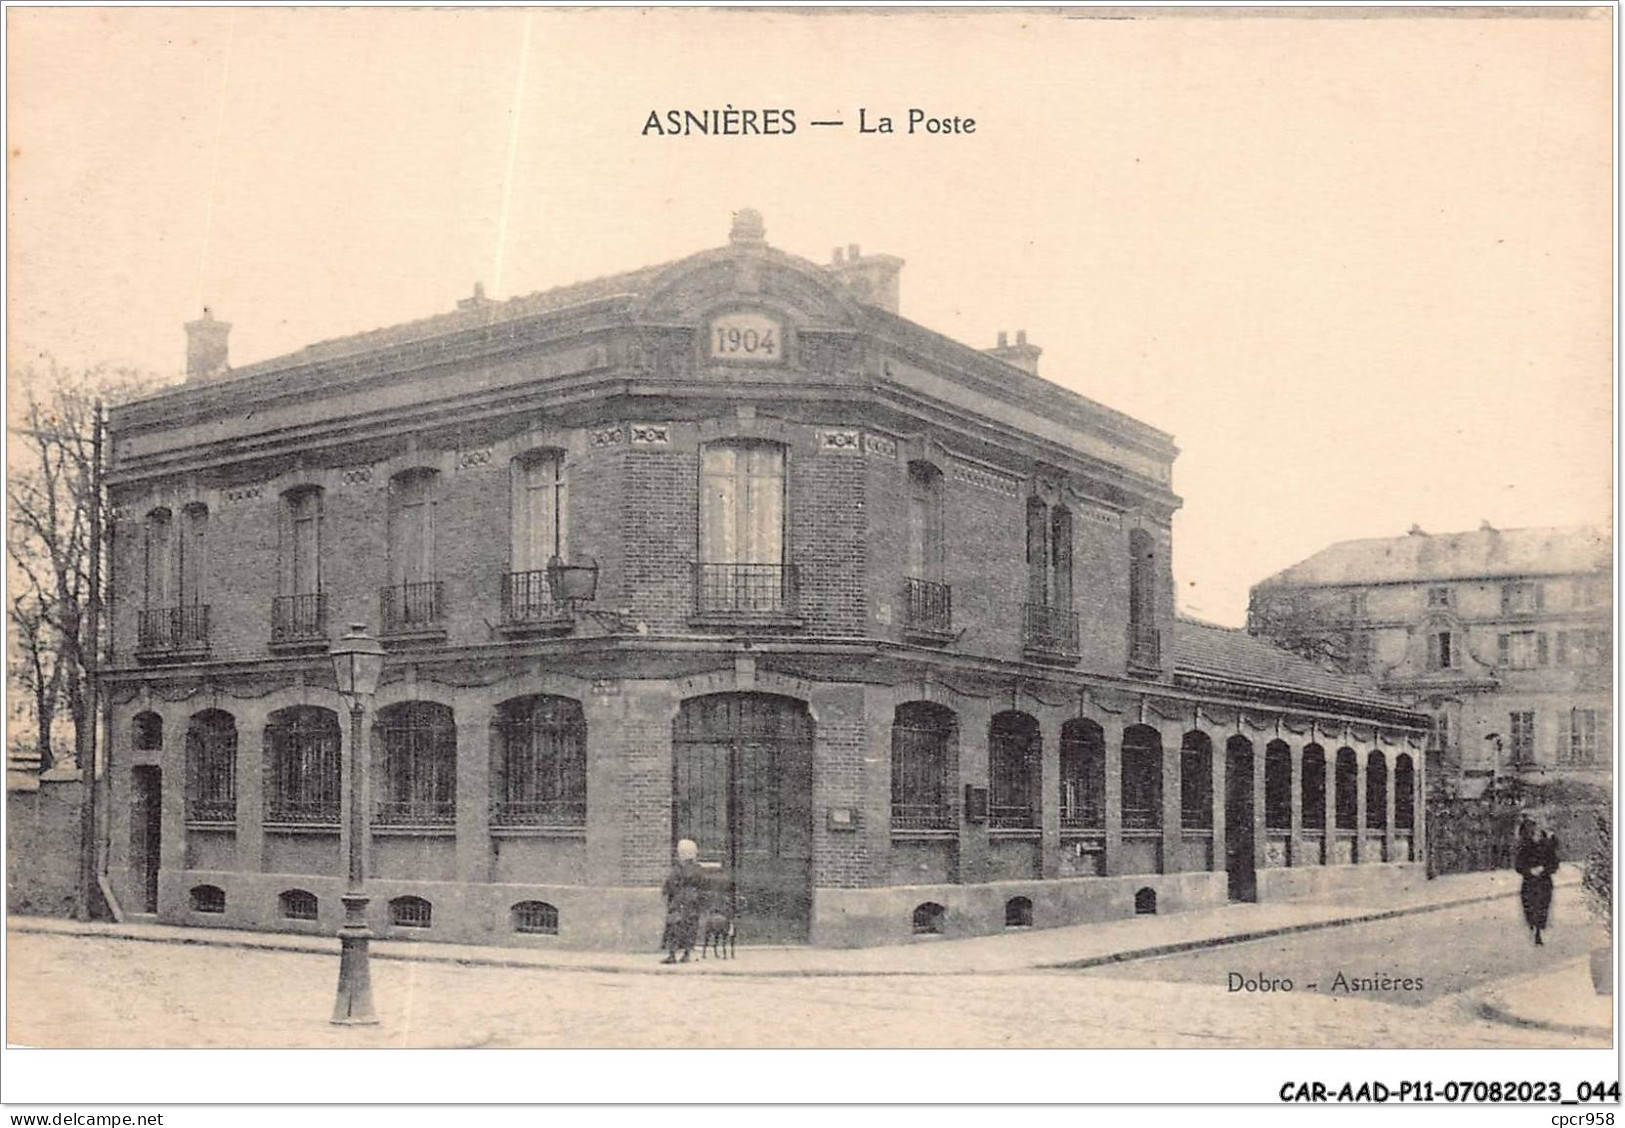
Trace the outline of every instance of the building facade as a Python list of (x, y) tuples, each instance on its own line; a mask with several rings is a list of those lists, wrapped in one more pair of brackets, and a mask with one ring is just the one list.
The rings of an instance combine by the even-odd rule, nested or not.
[(850, 248), (823, 267), (768, 247), (758, 215), (743, 211), (726, 246), (662, 266), (499, 303), (477, 294), (446, 316), (332, 342), (241, 369), (226, 368), (226, 323), (192, 322), (187, 383), (115, 411), (111, 428), (114, 518), (110, 881), (125, 910), (176, 922), (330, 932), (340, 922), (349, 739), (326, 650), (349, 623), (365, 624), (389, 652), (363, 749), (373, 924), (383, 936), (653, 949), (662, 931), (661, 882), (677, 839), (692, 838), (732, 887), (741, 938), (849, 945), (1043, 926), (1404, 879), (1423, 853), (1422, 718), (1392, 699), (1234, 632), (1175, 618), (1170, 560), (1171, 438), (1041, 379), (1026, 335), (975, 351), (897, 316), (900, 260)]
[(1496, 529), (1486, 524), (1476, 531), (1434, 535), (1415, 528), (1404, 537), (1337, 543), (1254, 587), (1249, 628), (1297, 649), (1320, 649), (1331, 659), (1372, 678), (1383, 690), (1414, 705), (1430, 717), (1428, 776), (1442, 792), (1474, 798), (1497, 779), (1542, 783), (1558, 780), (1591, 788), (1605, 799), (1611, 792), (1612, 613), (1610, 533), (1601, 527)]

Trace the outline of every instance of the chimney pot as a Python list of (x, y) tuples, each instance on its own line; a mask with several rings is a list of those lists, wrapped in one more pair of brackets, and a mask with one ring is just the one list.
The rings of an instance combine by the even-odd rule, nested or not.
[(848, 245), (848, 256), (851, 261), (857, 261), (860, 257), (860, 248), (859, 244), (853, 243)]
[(1408, 530), (1408, 535), (1415, 536), (1423, 536), (1427, 535), (1420, 525), (1413, 523)]
[(1016, 342), (1018, 346), (1025, 346), (1027, 342), (1026, 331), (1023, 329), (1017, 331), (1016, 338)]
[(761, 213), (752, 208), (743, 208), (734, 213), (729, 236), (730, 242), (736, 244), (765, 244), (765, 226)]
[(1008, 347), (1008, 332), (1000, 330), (997, 335), (997, 347), (1002, 349)]
[(841, 265), (844, 260), (844, 249), (838, 246), (834, 248), (832, 255), (832, 263), (835, 265)]
[(230, 323), (215, 319), (210, 309), (205, 307), (199, 319), (185, 324), (187, 339), (187, 358), (186, 377), (188, 381), (211, 379), (225, 373), (228, 367), (228, 338), (231, 327)]

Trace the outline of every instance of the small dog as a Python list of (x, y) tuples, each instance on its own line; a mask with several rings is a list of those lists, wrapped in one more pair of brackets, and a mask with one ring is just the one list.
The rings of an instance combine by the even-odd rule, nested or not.
[(735, 940), (736, 932), (734, 922), (730, 914), (721, 910), (713, 910), (705, 913), (701, 920), (701, 937), (700, 958), (705, 959), (708, 950), (714, 951), (718, 959), (728, 959), (735, 958)]

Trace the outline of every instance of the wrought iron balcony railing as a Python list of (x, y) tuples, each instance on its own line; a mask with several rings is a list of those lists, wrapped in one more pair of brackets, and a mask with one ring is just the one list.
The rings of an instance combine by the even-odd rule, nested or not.
[(1011, 829), (1031, 829), (1039, 826), (1038, 813), (1033, 805), (1005, 805), (989, 804), (988, 826), (992, 828)]
[(905, 804), (893, 803), (892, 808), (891, 825), (893, 830), (950, 830), (957, 828), (957, 815), (953, 808), (946, 804)]
[(794, 615), (798, 605), (797, 571), (794, 565), (782, 565), (747, 563), (697, 563), (695, 569), (696, 611), (704, 615)]
[(1161, 634), (1157, 630), (1141, 626), (1133, 626), (1130, 631), (1129, 642), (1129, 664), (1142, 669), (1151, 670), (1159, 670), (1162, 666), (1161, 645)]
[(1077, 613), (1064, 608), (1029, 603), (1024, 605), (1023, 642), (1025, 650), (1061, 657), (1077, 657), (1079, 652), (1079, 621)]
[(949, 585), (919, 578), (905, 578), (905, 629), (933, 634), (948, 634), (952, 632), (952, 593)]
[(437, 629), (443, 626), (443, 584), (437, 580), (387, 586), (380, 590), (381, 620), (384, 632), (399, 632)]
[(454, 824), (456, 819), (456, 800), (415, 799), (411, 800), (386, 800), (377, 802), (374, 815), (374, 824), (382, 826), (429, 826)]
[(189, 606), (147, 609), (140, 611), (138, 623), (138, 644), (141, 651), (160, 652), (206, 649), (209, 641), (209, 605), (194, 604)]
[(546, 569), (504, 573), (501, 594), (503, 623), (512, 625), (553, 622), (569, 617), (569, 608), (555, 601)]
[(327, 599), (324, 593), (303, 594), (274, 597), (272, 603), (272, 642), (279, 643), (326, 639), (327, 633)]

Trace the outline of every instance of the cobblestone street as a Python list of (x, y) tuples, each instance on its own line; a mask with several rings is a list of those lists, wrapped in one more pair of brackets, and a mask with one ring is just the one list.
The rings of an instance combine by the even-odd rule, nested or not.
[(390, 960), (372, 963), (380, 1025), (362, 1030), (328, 1025), (338, 959), (318, 955), (10, 932), (9, 958), (10, 1040), (13, 1044), (64, 1047), (1124, 1047), (1559, 1047), (1579, 1045), (1572, 1037), (1502, 1026), (1480, 1020), (1454, 995), (1420, 1007), (1303, 994), (1228, 994), (1222, 982), (1135, 981), (1067, 972), (973, 975), (737, 979), (696, 975), (681, 966), (653, 975), (453, 966)]

